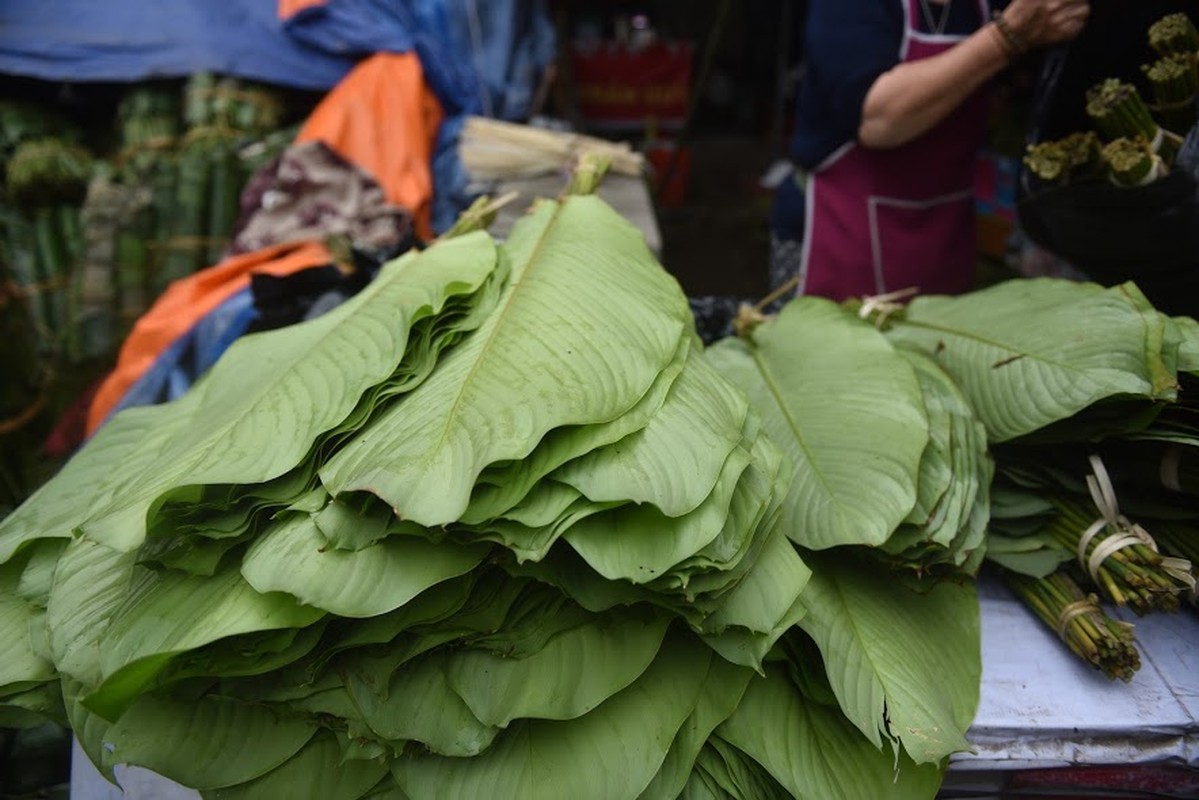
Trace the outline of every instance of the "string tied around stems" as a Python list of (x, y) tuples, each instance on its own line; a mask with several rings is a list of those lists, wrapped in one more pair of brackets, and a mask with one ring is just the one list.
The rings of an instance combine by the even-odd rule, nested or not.
[(858, 313), (861, 319), (867, 319), (878, 312), (875, 322), (876, 327), (881, 329), (888, 317), (904, 307), (901, 301), (916, 295), (919, 291), (918, 287), (908, 287), (908, 288), (863, 298), (863, 303)]
[(1078, 617), (1091, 613), (1099, 613), (1100, 609), (1097, 599), (1093, 594), (1088, 597), (1072, 602), (1063, 607), (1059, 613), (1056, 626), (1056, 632), (1061, 640), (1066, 641), (1069, 624)]
[[(1077, 555), (1080, 564), (1095, 582), (1099, 582), (1098, 571), (1105, 561), (1120, 550), (1137, 545), (1144, 545), (1158, 555), (1159, 550), (1156, 542), (1144, 528), (1121, 513), (1111, 479), (1100, 457), (1093, 454), (1089, 457), (1092, 471), (1085, 479), (1093, 501), (1101, 516), (1084, 531), (1079, 540)], [(1161, 557), (1160, 567), (1164, 573), (1194, 592), (1196, 588), (1196, 580), (1191, 571), (1191, 564), (1187, 559), (1172, 557)], [(1091, 543), (1099, 534), (1107, 529), (1111, 529), (1111, 534), (1097, 543), (1088, 557), (1087, 550)]]

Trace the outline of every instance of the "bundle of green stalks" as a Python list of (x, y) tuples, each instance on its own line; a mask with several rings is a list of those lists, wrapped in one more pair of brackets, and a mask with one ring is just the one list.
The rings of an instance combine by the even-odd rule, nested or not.
[(1142, 68), (1153, 92), (1154, 110), (1167, 129), (1178, 134), (1186, 134), (1196, 121), (1196, 105), (1199, 94), (1199, 63), (1194, 55), (1170, 54)]
[(1161, 55), (1180, 54), (1193, 54), (1199, 51), (1199, 33), (1189, 17), (1184, 13), (1179, 12), (1162, 17), (1149, 28), (1148, 36), (1150, 46)]
[(1093, 582), (1108, 599), (1120, 606), (1127, 606), (1139, 615), (1155, 611), (1172, 612), (1180, 608), (1180, 600), (1191, 588), (1185, 575), (1190, 575), (1192, 565), (1158, 553), (1154, 540), (1148, 537), (1136, 542), (1127, 541), (1117, 549), (1113, 549), (1114, 537), (1126, 538), (1133, 535), (1128, 529), (1105, 522), (1087, 543), (1083, 543), (1083, 535), (1099, 525), (1098, 512), (1081, 501), (1065, 495), (1048, 497), (1059, 513), (1044, 527), (1044, 532), (1060, 547), (1076, 555)]
[(1167, 167), (1171, 166), (1181, 144), (1177, 135), (1163, 131), (1137, 89), (1133, 84), (1112, 78), (1103, 81), (1089, 89), (1087, 95), (1086, 112), (1103, 138), (1108, 142), (1122, 138), (1133, 139), (1140, 137), (1151, 143), (1154, 152), (1161, 156)]
[(1051, 628), (1075, 655), (1112, 679), (1130, 681), (1140, 666), (1140, 656), (1133, 636), (1131, 624), (1113, 619), (1102, 610), (1095, 595), (1086, 593), (1066, 572), (1058, 571), (1044, 578), (1036, 578), (1005, 570), (1004, 579), (1015, 595), (1047, 625)]
[(122, 166), (134, 172), (134, 177), (139, 178), (147, 171), (151, 171), (160, 159), (159, 154), (172, 150), (180, 134), (179, 118), (180, 112), (178, 95), (171, 87), (154, 84), (136, 86), (122, 99), (117, 112), (120, 133)]
[(1146, 185), (1163, 176), (1166, 170), (1163, 160), (1154, 151), (1148, 140), (1140, 136), (1132, 138), (1120, 137), (1110, 142), (1103, 147), (1101, 152), (1102, 160), (1113, 183), (1120, 186), (1131, 187)]
[(6, 186), (8, 198), (28, 227), (16, 221), (8, 226), (13, 253), (10, 262), (20, 292), (25, 298), (33, 327), (43, 352), (77, 355), (80, 343), (74, 327), (73, 298), (69, 289), (74, 264), (83, 249), (83, 234), (79, 208), (85, 194), (93, 165), (90, 155), (81, 148), (60, 138), (27, 139), (18, 146), (6, 165)]
[(1061, 139), (1042, 142), (1028, 146), (1024, 159), (1025, 166), (1035, 175), (1042, 180), (1049, 183), (1065, 183), (1094, 172), (1099, 162), (1101, 145), (1097, 135), (1093, 131), (1073, 133)]
[[(222, 260), (238, 217), (241, 190), (249, 175), (249, 165), (242, 157), (242, 151), (266, 135), (280, 123), (282, 104), (277, 95), (265, 86), (201, 72), (190, 79), (184, 91), (184, 117), (189, 127), (176, 154), (172, 186), (160, 186), (171, 212), (166, 227), (157, 229), (157, 268), (151, 294), (159, 294), (169, 283)], [(156, 208), (164, 208), (164, 203), (156, 197)], [(271, 147), (272, 154), (281, 148)]]

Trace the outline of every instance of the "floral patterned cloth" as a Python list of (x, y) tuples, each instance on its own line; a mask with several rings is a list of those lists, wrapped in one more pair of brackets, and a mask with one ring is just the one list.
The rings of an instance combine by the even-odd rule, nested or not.
[(307, 240), (323, 240), (340, 235), (348, 236), (353, 247), (368, 251), (390, 250), (400, 245), (412, 232), (413, 222), (411, 212), (387, 201), (379, 184), (368, 174), (319, 141), (309, 141), (290, 147), (279, 157), (262, 168), (248, 183), (241, 196), (241, 213), (227, 254), (241, 254), (288, 242)]

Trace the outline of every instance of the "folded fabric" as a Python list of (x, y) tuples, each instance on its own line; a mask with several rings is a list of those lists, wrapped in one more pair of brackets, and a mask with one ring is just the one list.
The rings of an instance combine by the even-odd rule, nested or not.
[(389, 202), (378, 182), (321, 141), (308, 141), (291, 146), (279, 157), (256, 174), (243, 191), (241, 216), (234, 230), (229, 253), (240, 254), (290, 242), (322, 239), (337, 235), (346, 235), (354, 246), (371, 250), (389, 250), (398, 246), (412, 231), (412, 216), (406, 209)]

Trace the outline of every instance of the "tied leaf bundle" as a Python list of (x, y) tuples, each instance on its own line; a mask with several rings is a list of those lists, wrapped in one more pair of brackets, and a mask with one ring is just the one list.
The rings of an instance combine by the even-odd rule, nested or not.
[[(198, 387), (173, 403), (119, 412), (44, 490), (0, 523), (0, 597), (12, 602), (0, 630), (22, 662), (0, 676), (0, 710), (18, 685), (59, 695), (85, 750), (102, 769), (137, 763), (211, 796), (354, 798), (383, 793), (406, 797), (669, 798), (733, 769), (749, 785), (800, 797), (934, 797), (946, 756), (963, 749), (978, 691), (978, 609), (973, 587), (950, 582), (915, 595), (865, 556), (821, 558), (818, 576), (781, 524), (793, 471), (747, 398), (707, 360), (695, 336), (685, 296), (632, 227), (594, 196), (539, 202), (500, 245), (483, 231), (465, 232), (394, 261), (350, 301), (309, 323), (238, 340)], [(823, 322), (860, 332), (870, 353), (891, 352), (876, 330), (831, 308)], [(775, 645), (802, 620), (820, 654), (780, 653)], [(915, 469), (928, 437), (896, 426)], [(826, 736), (852, 769), (821, 761)], [(834, 663), (819, 693), (800, 677)], [(923, 406), (921, 387), (909, 373), (911, 413)], [(882, 391), (895, 370), (884, 367), (872, 391)], [(793, 746), (796, 731), (821, 732)], [(48, 630), (48, 649), (30, 634)]]
[(26, 299), (32, 325), (44, 355), (66, 354), (73, 359), (79, 354), (80, 344), (73, 307), (76, 293), (71, 290), (75, 262), (84, 247), (79, 206), (86, 192), (93, 164), (90, 154), (82, 148), (58, 138), (39, 138), (22, 141), (6, 165), (7, 194), (28, 226), (19, 219), (11, 220), (9, 233), (17, 251), (10, 260), (21, 293)]
[(152, 84), (136, 86), (122, 99), (117, 112), (121, 149), (117, 162), (127, 171), (126, 179), (132, 182), (140, 181), (147, 172), (151, 171), (161, 152), (169, 151), (175, 146), (179, 133), (179, 100), (177, 92), (170, 87)]
[(1120, 137), (1104, 145), (1101, 152), (1103, 163), (1107, 166), (1110, 179), (1116, 185), (1130, 187), (1148, 185), (1165, 174), (1166, 168), (1162, 159), (1153, 150), (1150, 144), (1143, 136), (1132, 138)]
[(1199, 54), (1194, 53), (1186, 55), (1174, 53), (1163, 57), (1152, 64), (1144, 66), (1143, 70), (1150, 84), (1154, 101), (1154, 110), (1169, 130), (1184, 136), (1195, 123), (1197, 98), (1199, 94)]
[(1179, 12), (1162, 17), (1149, 28), (1148, 37), (1150, 46), (1157, 52), (1164, 56), (1175, 54), (1192, 55), (1199, 51), (1199, 33), (1187, 14)]
[[(1065, 497), (1053, 498), (1059, 513), (1046, 527), (1047, 534), (1065, 550), (1077, 554), (1079, 562), (1110, 600), (1120, 606), (1127, 606), (1140, 615), (1154, 611), (1171, 612), (1178, 610), (1180, 598), (1188, 589), (1185, 579), (1165, 568), (1167, 563), (1148, 537), (1134, 543), (1128, 536), (1141, 537), (1122, 526), (1114, 526), (1105, 521), (1097, 534), (1085, 540), (1083, 536), (1099, 523), (1081, 502)], [(1127, 540), (1122, 547), (1113, 551), (1110, 546), (1117, 543), (1117, 537)], [(1184, 569), (1189, 574), (1189, 562)]]
[(1023, 160), (1024, 165), (1040, 179), (1049, 183), (1065, 183), (1096, 171), (1100, 161), (1101, 144), (1097, 135), (1092, 131), (1072, 133), (1063, 138), (1029, 145)]
[(1090, 88), (1087, 93), (1086, 112), (1106, 140), (1111, 140), (1123, 137), (1133, 138), (1139, 136), (1151, 141), (1157, 137), (1158, 126), (1136, 88), (1133, 84), (1110, 77)]
[(1077, 656), (1111, 678), (1129, 682), (1141, 665), (1140, 655), (1135, 643), (1132, 624), (1113, 619), (1101, 609), (1095, 596), (1086, 594), (1070, 576), (1063, 572), (1056, 572), (1046, 578), (1035, 578), (1013, 572), (1004, 572), (1004, 580), (1018, 598), (1028, 606), (1066, 645)]

